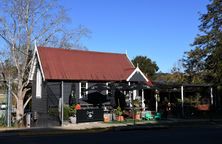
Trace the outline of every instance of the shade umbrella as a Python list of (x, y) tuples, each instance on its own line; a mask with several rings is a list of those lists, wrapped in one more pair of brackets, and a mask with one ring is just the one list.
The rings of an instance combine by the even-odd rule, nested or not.
[(100, 92), (104, 90), (110, 90), (111, 88), (107, 85), (103, 83), (98, 83), (96, 84), (95, 84), (91, 86), (87, 89), (85, 90), (88, 91), (92, 91), (90, 90), (94, 91), (92, 90)]
[(121, 83), (117, 83), (111, 84), (111, 89), (118, 90), (122, 91), (120, 90), (126, 90), (127, 91), (131, 90), (130, 86), (126, 83), (125, 83), (119, 82)]
[(107, 95), (104, 95), (98, 92), (92, 92), (94, 93), (90, 93), (89, 92), (88, 97), (87, 99), (83, 99), (85, 102), (90, 103), (95, 105), (96, 104), (101, 104), (107, 102), (108, 100), (106, 96)]
[(95, 105), (104, 103), (108, 101), (107, 96), (100, 93), (105, 90), (110, 90), (110, 87), (104, 83), (97, 83), (91, 86), (87, 89), (84, 91), (92, 91), (86, 96), (88, 97), (82, 100), (88, 103), (90, 103)]
[(140, 83), (134, 83), (130, 85), (130, 89), (133, 90), (139, 90), (146, 89), (150, 89), (150, 85), (149, 87), (146, 83), (142, 82), (138, 82)]

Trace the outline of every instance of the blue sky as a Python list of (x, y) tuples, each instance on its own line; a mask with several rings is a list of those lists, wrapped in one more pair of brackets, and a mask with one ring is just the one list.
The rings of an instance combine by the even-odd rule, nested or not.
[[(71, 19), (70, 27), (76, 27), (81, 24), (88, 28), (92, 32), (90, 38), (84, 38), (81, 43), (89, 49), (87, 50), (119, 53), (125, 53), (126, 51), (130, 59), (132, 59), (139, 55), (146, 56), (156, 62), (162, 72), (170, 72), (171, 68), (177, 63), (177, 61), (183, 57), (185, 51), (189, 51), (192, 47), (190, 45), (199, 31), (197, 26), (200, 24), (199, 17), (200, 17), (199, 13), (206, 13), (206, 6), (209, 2), (209, 0), (58, 0), (68, 11), (68, 15)], [(5, 46), (0, 39), (1, 49)]]
[(177, 60), (182, 58), (185, 51), (189, 51), (192, 47), (190, 45), (198, 33), (198, 25), (200, 24), (198, 12), (202, 13), (206, 13), (206, 6), (209, 2), (209, 0), (62, 0), (61, 3), (69, 10), (68, 13), (72, 20), (73, 25), (77, 25), (82, 24), (92, 31), (91, 38), (82, 40), (82, 42), (89, 50), (110, 52), (125, 53), (127, 49), (128, 57), (131, 59), (139, 55), (147, 56), (156, 62), (162, 72), (170, 72), (172, 66), (176, 64)]

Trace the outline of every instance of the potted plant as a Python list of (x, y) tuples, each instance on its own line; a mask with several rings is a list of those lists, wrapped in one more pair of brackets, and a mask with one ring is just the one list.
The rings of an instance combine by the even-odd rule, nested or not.
[(70, 106), (69, 107), (68, 113), (69, 117), (69, 121), (72, 123), (76, 123), (76, 111), (75, 106), (77, 105), (74, 104)]
[(124, 117), (122, 115), (123, 113), (119, 105), (114, 111), (116, 116), (116, 120), (119, 121), (124, 121)]
[(134, 119), (139, 120), (141, 120), (141, 112), (139, 110), (135, 109), (134, 115)]
[(141, 118), (140, 104), (140, 101), (138, 99), (134, 99), (136, 100), (133, 100), (133, 118), (137, 120), (140, 120)]

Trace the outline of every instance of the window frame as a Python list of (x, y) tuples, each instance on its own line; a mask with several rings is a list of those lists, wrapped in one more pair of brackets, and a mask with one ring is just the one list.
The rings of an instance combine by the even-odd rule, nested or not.
[[(110, 93), (111, 96), (112, 94), (111, 90), (106, 90), (106, 94), (108, 97)], [(109, 86), (110, 83), (108, 82), (107, 81), (106, 86)]]
[(36, 97), (37, 99), (41, 99), (42, 97), (42, 77), (40, 69), (38, 67), (36, 74)]
[[(80, 99), (86, 97), (88, 95), (88, 91), (84, 92), (86, 93), (84, 95), (82, 91), (84, 90), (82, 89), (88, 89), (88, 82), (87, 81), (83, 81), (81, 82), (79, 82), (79, 97)], [(83, 82), (85, 84), (85, 87), (82, 87)]]

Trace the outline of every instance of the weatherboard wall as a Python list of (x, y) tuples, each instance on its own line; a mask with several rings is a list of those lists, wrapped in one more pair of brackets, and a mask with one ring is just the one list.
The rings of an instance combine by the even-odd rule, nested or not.
[[(37, 98), (36, 95), (36, 81), (35, 76), (34, 76), (32, 88), (32, 96), (33, 94), (32, 103), (32, 111), (35, 112), (33, 111), (40, 113), (48, 113), (48, 109), (51, 107), (58, 107), (59, 105), (59, 99), (61, 96), (61, 81), (46, 81), (42, 83), (42, 94), (41, 98)], [(77, 99), (78, 98), (80, 97), (79, 92), (79, 81), (64, 81), (63, 94), (64, 104), (69, 104), (69, 98), (73, 89), (75, 95)], [(88, 87), (89, 87), (99, 82), (88, 82)], [(105, 90), (101, 92), (101, 94), (106, 95), (106, 91)], [(88, 91), (88, 95), (89, 94), (96, 91)]]

